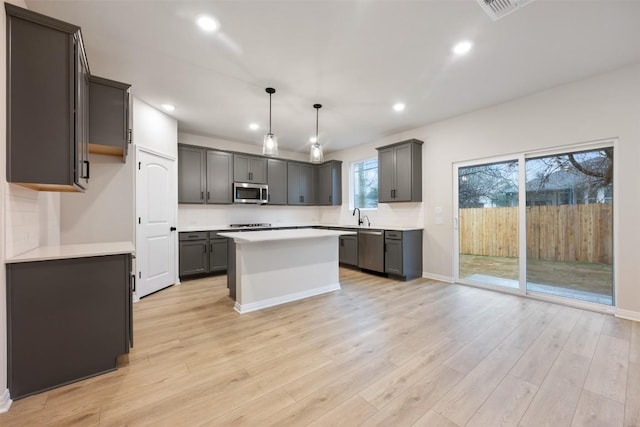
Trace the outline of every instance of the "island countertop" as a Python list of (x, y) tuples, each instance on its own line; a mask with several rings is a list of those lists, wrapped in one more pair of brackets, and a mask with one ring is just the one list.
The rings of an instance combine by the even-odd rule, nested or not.
[(131, 253), (135, 253), (135, 248), (132, 242), (128, 241), (114, 242), (50, 246), (39, 247), (4, 260), (6, 264), (62, 259), (92, 257)]
[(341, 235), (356, 234), (356, 232), (352, 231), (326, 230), (322, 229), (287, 229), (283, 230), (251, 231), (218, 233), (218, 236), (226, 237), (232, 239), (237, 243), (255, 243), (269, 241), (318, 238), (327, 237), (336, 237)]

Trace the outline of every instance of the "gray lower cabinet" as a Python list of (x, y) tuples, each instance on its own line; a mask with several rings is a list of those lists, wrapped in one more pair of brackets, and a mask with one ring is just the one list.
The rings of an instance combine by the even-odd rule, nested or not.
[(131, 254), (115, 255), (7, 264), (8, 382), (11, 398), (16, 399), (112, 370), (117, 369), (117, 357), (128, 352), (132, 342), (132, 323)]
[(358, 235), (345, 235), (343, 236), (339, 236), (339, 262), (342, 264), (357, 266), (358, 264)]
[(274, 205), (287, 205), (287, 161), (276, 159), (267, 159), (267, 178), (269, 199), (268, 203)]
[(213, 204), (227, 204), (232, 202), (233, 163), (231, 153), (214, 150), (208, 150), (203, 148), (183, 145), (178, 145), (178, 203), (202, 204), (206, 203)]
[(316, 205), (315, 194), (315, 169), (312, 164), (289, 161), (287, 162), (288, 184), (288, 205)]
[(89, 79), (89, 152), (99, 154), (111, 155), (121, 157), (125, 163), (128, 150), (128, 146), (131, 142), (131, 132), (129, 122), (129, 104), (130, 100), (129, 93), (130, 84), (115, 81), (91, 75)]
[(88, 155), (89, 89), (89, 68), (79, 27), (9, 4), (5, 2), (7, 35), (7, 181), (37, 190), (54, 191), (84, 191), (88, 186), (90, 171)]
[(197, 232), (183, 232), (179, 233), (179, 274), (180, 278), (217, 272), (226, 271), (228, 266), (227, 257), (227, 246), (228, 242), (226, 238), (218, 237), (216, 232), (199, 231)]
[(422, 230), (398, 231), (385, 230), (385, 273), (402, 277), (408, 279), (422, 276)]
[(421, 147), (424, 142), (414, 139), (412, 139), (387, 146), (377, 148), (378, 152), (378, 198), (379, 202), (387, 203), (392, 202), (418, 202), (422, 201), (422, 160)]
[(329, 161), (317, 166), (316, 165), (317, 171), (318, 189), (317, 196), (317, 205), (342, 205), (342, 161)]
[(233, 154), (233, 179), (235, 182), (258, 183), (263, 184), (267, 183), (267, 158), (240, 154)]
[(210, 253), (209, 262), (209, 272), (213, 272), (226, 271), (228, 266), (227, 251), (228, 246), (227, 239), (222, 237), (215, 237), (215, 232), (210, 233), (212, 236), (209, 241), (209, 249)]

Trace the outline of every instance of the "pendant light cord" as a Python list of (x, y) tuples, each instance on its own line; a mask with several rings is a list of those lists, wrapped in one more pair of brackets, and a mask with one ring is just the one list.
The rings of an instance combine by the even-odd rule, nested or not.
[(316, 118), (316, 144), (319, 144), (318, 135), (318, 122), (319, 112), (319, 108), (316, 108), (317, 117)]
[(272, 107), (271, 99), (273, 94), (269, 93), (270, 100), (269, 117), (269, 134), (272, 134), (271, 125), (271, 117), (272, 111), (271, 113)]

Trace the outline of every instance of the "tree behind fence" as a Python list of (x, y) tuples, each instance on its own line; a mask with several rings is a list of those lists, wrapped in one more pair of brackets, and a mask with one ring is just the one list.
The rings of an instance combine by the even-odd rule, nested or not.
[[(554, 261), (564, 261), (593, 262), (611, 264), (613, 259), (612, 240), (612, 208), (610, 204), (587, 204), (579, 205), (537, 206), (527, 207), (527, 258)], [(465, 208), (460, 210), (460, 250), (461, 254), (503, 257), (518, 257), (518, 207), (501, 207), (499, 208)]]

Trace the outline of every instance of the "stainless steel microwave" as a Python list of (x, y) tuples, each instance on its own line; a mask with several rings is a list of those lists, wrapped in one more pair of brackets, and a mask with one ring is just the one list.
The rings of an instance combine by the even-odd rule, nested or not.
[(243, 183), (233, 182), (233, 198), (234, 203), (245, 203), (264, 204), (268, 203), (268, 185), (264, 184)]

